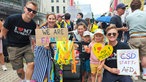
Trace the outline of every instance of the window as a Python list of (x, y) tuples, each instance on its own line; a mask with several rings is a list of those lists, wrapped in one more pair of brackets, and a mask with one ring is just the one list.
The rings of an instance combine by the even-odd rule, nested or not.
[(65, 3), (65, 0), (62, 1)]
[(54, 1), (55, 0), (51, 0), (52, 4)]
[(59, 2), (59, 0), (56, 0), (56, 2)]
[(51, 6), (51, 9), (53, 13), (54, 11), (54, 6)]
[(59, 6), (56, 7), (57, 13), (59, 13)]
[(65, 6), (63, 6), (63, 13), (65, 13)]

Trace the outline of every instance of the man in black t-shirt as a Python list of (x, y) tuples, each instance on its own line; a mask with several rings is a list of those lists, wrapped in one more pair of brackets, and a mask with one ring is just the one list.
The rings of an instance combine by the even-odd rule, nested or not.
[(128, 28), (124, 27), (123, 26), (122, 22), (121, 17), (124, 13), (127, 6), (128, 5), (126, 5), (122, 3), (121, 3), (117, 5), (116, 10), (116, 14), (111, 18), (110, 23), (110, 24), (114, 24), (117, 28), (119, 34), (118, 39), (118, 41), (121, 41), (122, 38), (122, 41), (124, 37), (122, 36), (123, 32), (129, 31), (128, 30)]
[(105, 60), (104, 69), (105, 69), (103, 73), (103, 78), (102, 82), (118, 82), (116, 81), (121, 82), (133, 82), (130, 76), (122, 75), (117, 75), (121, 72), (119, 71), (121, 70), (117, 69), (117, 54), (116, 54), (118, 49), (130, 49), (128, 45), (128, 44), (120, 42), (121, 41), (117, 41), (118, 33), (117, 29), (115, 25), (110, 25), (110, 26), (106, 28), (106, 35), (109, 41), (109, 45), (113, 46), (113, 52), (111, 56)]
[[(2, 34), (4, 38), (6, 38), (8, 42), (8, 51), (10, 62), (12, 65), (13, 69), (17, 71), (18, 76), (23, 80), (23, 79), (30, 80), (33, 72), (34, 62), (33, 63), (34, 57), (34, 56), (32, 52), (29, 37), (30, 35), (34, 35), (35, 33), (36, 23), (32, 20), (36, 14), (37, 12), (37, 5), (36, 3), (32, 1), (28, 1), (25, 6), (24, 9), (24, 13), (22, 14), (17, 14), (9, 16), (9, 17), (5, 20), (4, 27), (2, 30), (3, 34)], [(24, 72), (23, 67), (24, 67), (23, 62), (23, 58), (25, 59), (27, 64), (26, 73)]]

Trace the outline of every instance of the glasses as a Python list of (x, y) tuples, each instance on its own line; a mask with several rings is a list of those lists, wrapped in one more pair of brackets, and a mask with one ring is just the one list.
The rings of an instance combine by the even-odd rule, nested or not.
[(28, 11), (34, 13), (32, 14), (36, 14), (38, 12), (34, 10), (33, 10), (30, 8), (26, 7)]
[(106, 35), (111, 36), (113, 36), (111, 35), (115, 36), (118, 34), (116, 33), (109, 33)]

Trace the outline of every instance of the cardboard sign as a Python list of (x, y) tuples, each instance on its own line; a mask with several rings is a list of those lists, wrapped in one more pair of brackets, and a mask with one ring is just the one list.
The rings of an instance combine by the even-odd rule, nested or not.
[(111, 55), (113, 51), (113, 47), (109, 45), (107, 45), (103, 47), (102, 48), (102, 44), (98, 43), (94, 44), (94, 46), (92, 48), (92, 50), (95, 55), (97, 59), (101, 61), (107, 58)]
[(120, 69), (120, 74), (118, 75), (140, 75), (139, 59), (139, 54), (138, 49), (123, 49), (121, 50), (117, 50), (117, 64), (119, 71)]
[(68, 39), (68, 29), (66, 28), (49, 28), (45, 29), (37, 29), (35, 30), (36, 36), (36, 45), (38, 46), (42, 46), (49, 45), (50, 42), (53, 42), (57, 40), (58, 41), (60, 41)]

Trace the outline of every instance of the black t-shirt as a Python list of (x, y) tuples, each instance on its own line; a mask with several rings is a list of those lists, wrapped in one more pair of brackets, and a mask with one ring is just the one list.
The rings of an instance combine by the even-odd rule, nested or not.
[(112, 55), (108, 58), (106, 59), (105, 64), (106, 65), (109, 67), (113, 68), (117, 68), (117, 54), (116, 54), (118, 49), (130, 49), (130, 48), (127, 43), (118, 42), (116, 46), (113, 47), (113, 51)]
[(85, 51), (84, 46), (86, 45), (87, 47), (90, 43), (82, 41), (81, 43), (82, 45), (82, 51), (79, 57), (82, 59), (89, 59), (90, 58), (90, 54), (86, 52)]
[[(123, 26), (122, 23), (121, 17), (117, 15), (115, 15), (111, 18), (110, 23), (111, 24), (115, 24), (117, 28), (121, 28)], [(118, 38), (121, 39), (123, 31), (118, 31), (119, 34)]]
[(14, 14), (16, 15), (12, 15), (8, 17), (7, 18), (5, 21), (4, 26), (8, 31), (6, 37), (8, 41), (8, 46), (21, 47), (25, 46), (26, 45), (30, 44), (29, 36), (31, 35), (35, 35), (35, 33), (36, 23), (32, 20), (28, 23), (22, 20), (22, 15), (20, 14)]

